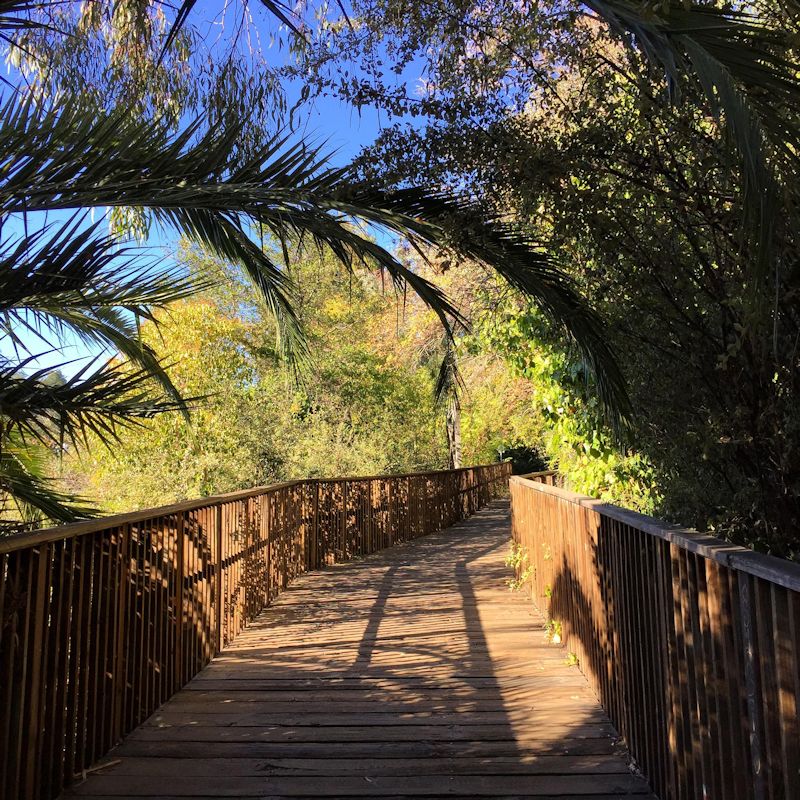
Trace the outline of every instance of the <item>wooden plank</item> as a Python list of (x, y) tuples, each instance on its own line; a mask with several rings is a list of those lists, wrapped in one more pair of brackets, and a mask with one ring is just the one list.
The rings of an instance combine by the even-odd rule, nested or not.
[[(390, 551), (377, 551), (356, 563), (302, 576), (204, 671), (108, 755), (120, 763), (91, 776), (67, 796), (155, 796), (167, 790), (175, 796), (482, 797), (650, 796), (646, 782), (631, 773), (617, 734), (579, 672), (567, 664), (565, 650), (544, 641), (544, 620), (527, 606), (523, 595), (508, 595), (503, 560), (507, 546), (507, 519), (493, 508), (469, 522)], [(377, 485), (369, 493), (347, 488), (349, 514), (335, 547), (371, 550), (383, 545)], [(418, 516), (414, 525), (437, 523), (448, 510), (436, 508), (427, 519)], [(282, 533), (276, 555), (283, 559), (293, 544)], [(435, 503), (447, 502), (432, 487), (420, 487)], [(364, 538), (351, 538), (356, 524)]]
[[(533, 796), (540, 800), (559, 800), (576, 795), (554, 794), (516, 794), (493, 795), (495, 800), (519, 800)], [(445, 794), (432, 794), (426, 792), (423, 796), (428, 800), (474, 800), (488, 796), (471, 793), (457, 793), (449, 792)], [(275, 794), (263, 791), (255, 791), (255, 794), (244, 795), (262, 800), (285, 800), (289, 797), (295, 798), (299, 795), (285, 795)], [(622, 797), (630, 797), (630, 794), (621, 795), (617, 793), (612, 794), (602, 793), (595, 793), (581, 796), (594, 800), (618, 800)], [(97, 800), (132, 800), (143, 796), (127, 794), (122, 795), (91, 795)], [(406, 794), (380, 794), (381, 800), (410, 800), (421, 795)], [(148, 800), (176, 800), (184, 795), (165, 794), (153, 795), (147, 794)], [(653, 794), (641, 794), (637, 792), (633, 794), (639, 800), (659, 800)], [(306, 795), (300, 795), (300, 797), (314, 798), (319, 796), (316, 792)], [(336, 795), (341, 798), (352, 797), (354, 795)], [(361, 797), (364, 795), (355, 795)]]
[[(472, 796), (497, 798), (509, 795), (536, 797), (547, 794), (574, 797), (602, 793), (620, 796), (650, 793), (643, 781), (632, 774), (598, 774), (594, 775), (536, 775), (502, 776), (497, 775), (435, 776), (370, 776), (304, 777), (300, 776), (220, 777), (182, 775), (180, 781), (170, 781), (169, 790), (176, 797), (244, 797), (268, 794), (289, 797), (308, 796), (331, 797), (379, 797), (401, 793), (418, 797), (434, 795), (467, 794)], [(111, 795), (118, 794), (150, 797), (164, 791), (164, 777), (145, 775), (117, 777), (112, 768), (108, 774), (96, 774), (75, 789), (72, 796)]]
[(384, 775), (389, 776), (426, 775), (558, 775), (581, 774), (585, 775), (630, 774), (624, 761), (615, 755), (537, 755), (441, 757), (393, 757), (390, 750), (383, 753), (383, 757), (326, 757), (324, 750), (315, 757), (300, 756), (279, 758), (271, 757), (231, 757), (227, 755), (202, 758), (186, 755), (179, 757), (165, 755), (157, 758), (145, 757), (126, 757), (113, 770), (114, 776), (162, 776), (166, 778), (190, 775), (197, 777), (214, 777), (224, 775), (234, 777), (262, 777), (266, 775), (307, 777), (314, 776)]
[[(331, 715), (311, 712), (304, 714), (241, 714), (167, 713), (157, 712), (137, 729), (142, 734), (152, 728), (181, 730), (188, 726), (195, 729), (225, 726), (226, 735), (240, 729), (257, 729), (260, 736), (266, 737), (272, 733), (286, 736), (335, 737), (340, 730), (342, 737), (380, 738), (387, 735), (393, 738), (415, 736), (437, 736), (437, 728), (446, 727), (454, 734), (479, 738), (484, 735), (492, 738), (516, 735), (511, 726), (515, 723), (531, 722), (544, 731), (563, 731), (570, 736), (615, 736), (616, 732), (602, 710), (585, 711), (580, 726), (571, 721), (572, 713), (557, 714), (558, 710), (548, 710), (538, 714), (522, 710), (518, 712), (494, 711), (447, 713), (428, 712), (415, 714), (399, 713), (360, 713)], [(401, 728), (413, 728), (406, 733)]]
[[(557, 739), (544, 738), (523, 741), (452, 741), (440, 738), (432, 741), (375, 742), (369, 741), (359, 743), (357, 753), (360, 758), (386, 760), (407, 759), (417, 761), (420, 768), (430, 760), (505, 757), (526, 762), (552, 758), (575, 758), (593, 763), (597, 757), (607, 756), (627, 771), (628, 766), (624, 756), (625, 750), (615, 738)], [(354, 749), (351, 742), (269, 742), (255, 741), (233, 742), (214, 742), (212, 757), (232, 759), (245, 758), (274, 759), (284, 758), (299, 759), (326, 759), (336, 761), (353, 757)], [(114, 752), (114, 756), (158, 758), (171, 757), (201, 759), (209, 758), (209, 744), (203, 741), (138, 741), (128, 737)]]

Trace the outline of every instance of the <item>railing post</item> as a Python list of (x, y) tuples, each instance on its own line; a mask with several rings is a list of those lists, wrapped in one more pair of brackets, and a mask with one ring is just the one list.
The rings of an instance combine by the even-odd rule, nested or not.
[(214, 590), (215, 594), (214, 601), (215, 623), (215, 653), (219, 653), (223, 646), (222, 628), (223, 612), (223, 555), (222, 548), (223, 544), (222, 527), (223, 514), (222, 504), (218, 502), (215, 512), (215, 566), (214, 573), (215, 577)]
[(311, 570), (318, 568), (319, 548), (318, 544), (319, 526), (318, 522), (319, 514), (319, 484), (317, 480), (313, 481), (313, 488), (311, 510), (312, 517), (310, 526), (311, 532), (311, 537), (309, 545), (309, 560), (308, 569)]
[(386, 538), (390, 547), (396, 543), (397, 538), (394, 526), (393, 504), (395, 479), (390, 477), (386, 482), (387, 488), (387, 511), (386, 520), (387, 534)]
[(741, 572), (738, 575), (739, 598), (744, 670), (744, 686), (749, 720), (748, 729), (753, 779), (753, 800), (762, 800), (766, 795), (764, 775), (765, 765), (761, 737), (763, 727), (761, 717), (759, 680), (754, 627), (754, 618), (755, 606), (751, 592), (751, 577)]
[(176, 525), (176, 574), (174, 590), (175, 636), (175, 644), (173, 655), (175, 666), (173, 692), (183, 685), (183, 648), (184, 610), (185, 559), (184, 554), (184, 513), (178, 511)]
[(342, 480), (342, 519), (340, 543), (340, 548), (339, 553), (334, 552), (334, 563), (343, 559), (346, 552), (345, 547), (345, 543), (347, 539), (347, 529), (348, 515), (347, 511), (348, 493), (348, 480)]
[(373, 480), (367, 481), (367, 489), (366, 506), (367, 508), (365, 529), (362, 538), (362, 542), (366, 539), (366, 548), (362, 545), (361, 554), (364, 555), (366, 550), (371, 553), (376, 549), (375, 540), (375, 531), (373, 501)]
[(36, 779), (40, 768), (38, 748), (40, 738), (42, 733), (43, 721), (40, 711), (40, 698), (42, 678), (43, 639), (45, 626), (48, 589), (47, 582), (47, 566), (50, 550), (50, 543), (44, 543), (39, 547), (34, 595), (35, 599), (31, 655), (29, 703), (29, 714), (27, 725), (28, 739), (25, 776), (23, 779), (24, 793), (30, 796), (35, 796)]
[(117, 634), (114, 685), (115, 689), (114, 708), (113, 737), (116, 742), (125, 734), (123, 716), (125, 691), (127, 686), (127, 661), (125, 657), (126, 625), (128, 606), (128, 594), (130, 565), (129, 544), (131, 536), (130, 524), (125, 524), (120, 530), (121, 541), (120, 554), (120, 577), (117, 616)]

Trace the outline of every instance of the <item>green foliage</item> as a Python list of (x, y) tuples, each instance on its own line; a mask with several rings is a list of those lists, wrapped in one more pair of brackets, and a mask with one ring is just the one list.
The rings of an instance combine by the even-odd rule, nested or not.
[(515, 592), (522, 590), (530, 578), (533, 574), (533, 568), (529, 561), (529, 555), (527, 548), (512, 541), (510, 545), (509, 552), (505, 559), (505, 565), (514, 570), (514, 577), (507, 579), (507, 584), (510, 590)]
[(275, 347), (276, 326), (267, 306), (240, 276), (194, 250), (184, 251), (183, 260), (192, 272), (228, 275), (215, 289), (176, 304), (143, 330), (144, 337), (171, 366), (170, 374), (182, 394), (203, 396), (188, 421), (177, 415), (162, 415), (122, 436), (113, 450), (96, 447), (71, 459), (66, 480), (99, 500), (104, 510), (120, 510), (153, 505), (297, 477), (397, 472), (444, 466), (445, 456), (440, 417), (434, 408), (432, 375), (420, 363), (399, 361), (383, 345), (382, 321), (395, 310), (392, 298), (383, 294), (374, 275), (354, 279), (331, 257), (307, 253), (293, 264), (292, 272), (299, 289), (298, 312), (308, 330), (312, 368), (299, 386), (292, 378)]
[[(397, 117), (360, 161), (363, 174), (395, 182), (426, 180), (464, 187), (486, 207), (516, 220), (557, 259), (608, 323), (608, 343), (619, 355), (635, 413), (625, 429), (611, 430), (597, 409), (596, 387), (580, 353), (523, 299), (496, 292), (479, 300), (478, 351), (499, 353), (534, 387), (531, 403), (546, 457), (566, 475), (572, 488), (727, 536), (734, 541), (790, 558), (800, 555), (800, 423), (797, 296), (800, 279), (797, 231), (798, 71), (796, 16), (783, 5), (768, 2), (742, 8), (676, 3), (644, 6), (621, 2), (589, 4), (609, 29), (581, 7), (496, 5), (477, 13), (469, 4), (455, 8), (362, 1), (368, 31), (322, 30), (328, 61), (317, 60), (322, 51), (309, 47), (308, 64), (319, 71), (321, 84), (358, 103), (375, 102)], [(388, 65), (371, 87), (325, 84), (336, 44), (347, 46), (340, 58), (367, 61), (388, 42)], [(404, 69), (425, 49), (427, 83), (417, 97), (393, 90), (393, 65)], [(399, 117), (407, 112), (425, 118), (412, 126)]]
[[(52, 456), (87, 441), (88, 436), (112, 445), (121, 429), (157, 414), (177, 410), (187, 413), (187, 398), (181, 397), (152, 348), (139, 337), (138, 326), (142, 320), (152, 320), (157, 310), (198, 290), (204, 283), (188, 279), (185, 274), (130, 254), (77, 216), (60, 225), (46, 225), (41, 229), (4, 239), (0, 245), (0, 342), (6, 345), (0, 357), (0, 530), (17, 530), (22, 523), (33, 525), (48, 519), (66, 522), (95, 513), (91, 507), (74, 493), (58, 490), (45, 468)], [(68, 336), (91, 346), (112, 348), (129, 359), (126, 369), (105, 359), (95, 359), (65, 379), (58, 367), (37, 368), (37, 356), (57, 349)]]
[[(482, 460), (507, 447), (536, 447), (579, 490), (722, 533), (737, 541), (792, 558), (800, 554), (800, 355), (797, 163), (800, 139), (797, 7), (793, 4), (633, 3), (459, 5), (357, 0), (353, 25), (343, 24), (338, 6), (322, 6), (314, 35), (299, 35), (294, 14), (271, 0), (262, 4), (291, 28), (298, 73), (310, 81), (302, 96), (333, 91), (358, 106), (373, 102), (397, 116), (427, 117), (427, 127), (390, 124), (354, 170), (330, 170), (317, 151), (268, 134), (269, 108), (284, 109), (281, 88), (237, 66), (236, 47), (210, 71), (188, 21), (192, 0), (167, 11), (148, 3), (32, 4), (10, 0), (0, 10), (0, 29), (27, 96), (12, 92), (0, 111), (0, 220), (3, 224), (0, 283), (10, 288), (3, 334), (18, 345), (12, 325), (32, 323), (59, 344), (64, 329), (114, 349), (159, 380), (167, 403), (119, 383), (117, 364), (88, 384), (53, 387), (50, 375), (22, 375), (20, 359), (5, 360), (0, 455), (14, 455), (10, 436), (35, 430), (53, 445), (90, 429), (91, 436), (181, 404), (180, 393), (213, 396), (196, 430), (174, 414), (153, 421), (130, 449), (153, 438), (181, 477), (169, 476), (166, 462), (144, 495), (182, 496), (276, 475), (437, 463), (436, 414), (420, 414), (438, 374), (447, 377), (448, 408), (466, 460)], [(174, 316), (202, 334), (202, 354), (180, 329), (158, 338), (172, 281), (147, 284), (148, 273), (109, 270), (116, 242), (30, 223), (28, 215), (112, 206), (112, 227), (143, 237), (156, 219), (249, 276), (262, 299), (209, 296), (177, 305)], [(332, 251), (356, 287), (356, 306), (328, 304), (287, 268), (288, 244), (303, 236)], [(387, 322), (386, 310), (353, 265), (384, 269), (399, 294), (411, 287), (425, 306), (387, 350), (360, 312)], [(390, 253), (352, 225), (354, 218), (410, 239), (419, 250), (443, 246), (452, 259), (469, 259), (463, 284)], [(27, 501), (41, 489), (41, 506), (75, 516), (39, 479), (33, 456), (3, 461), (28, 472)], [(288, 354), (299, 363), (311, 352), (317, 357), (301, 391), (278, 368)], [(395, 79), (421, 55), (428, 81), (414, 97)], [(175, 366), (175, 387), (159, 359), (185, 353)], [(25, 222), (19, 242), (8, 239), (5, 221)], [(326, 297), (343, 299), (344, 285), (323, 282)], [(83, 261), (108, 278), (98, 293)], [(430, 318), (447, 327), (450, 339), (430, 336)], [(390, 436), (401, 416), (415, 421), (401, 437)], [(467, 311), (447, 294), (454, 286), (465, 291)], [(475, 269), (475, 263), (492, 266), (504, 284)], [(0, 488), (10, 495), (12, 467), (0, 476)], [(82, 396), (102, 399), (97, 413), (82, 404)], [(341, 66), (361, 62), (363, 80)], [(146, 463), (146, 447), (126, 468)], [(253, 433), (237, 433), (232, 417)]]
[(107, 110), (121, 104), (134, 109), (142, 119), (159, 119), (177, 129), (184, 114), (195, 114), (200, 110), (212, 120), (247, 118), (246, 128), (236, 148), (244, 153), (262, 142), (267, 131), (282, 119), (288, 108), (282, 85), (261, 52), (239, 36), (246, 12), (245, 8), (226, 7), (218, 33), (211, 42), (197, 27), (185, 23), (176, 31), (170, 11), (164, 4), (147, 0), (122, 0), (112, 3), (98, 2), (18, 3), (20, 18), (29, 23), (8, 41), (7, 63), (22, 75), (28, 91), (43, 99), (66, 95)]
[[(9, 321), (45, 329), (59, 349), (66, 331), (120, 353), (160, 380), (170, 402), (140, 395), (132, 405), (109, 394), (125, 395), (124, 382), (105, 380), (103, 397), (115, 408), (114, 425), (106, 425), (106, 445), (117, 436), (116, 424), (186, 405), (140, 330), (140, 322), (158, 323), (157, 308), (196, 289), (179, 276), (155, 269), (158, 280), (127, 265), (114, 237), (101, 237), (85, 222), (87, 209), (116, 209), (110, 220), (113, 231), (145, 237), (151, 221), (181, 235), (245, 273), (260, 293), (279, 330), (282, 352), (298, 370), (306, 366), (309, 344), (298, 305), (298, 287), (288, 268), (289, 243), (305, 239), (333, 254), (352, 276), (357, 267), (382, 270), (400, 294), (410, 288), (433, 312), (450, 337), (462, 322), (460, 313), (443, 292), (357, 226), (355, 220), (409, 240), (416, 248), (445, 247), (497, 270), (509, 284), (533, 297), (542, 311), (563, 327), (592, 364), (604, 408), (611, 417), (625, 412), (627, 404), (619, 369), (604, 339), (600, 321), (579, 295), (572, 282), (525, 233), (496, 216), (488, 217), (475, 204), (432, 187), (407, 187), (390, 191), (375, 183), (357, 180), (351, 168), (333, 169), (316, 147), (263, 131), (244, 148), (253, 115), (234, 103), (215, 114), (192, 107), (181, 113), (185, 99), (170, 83), (151, 92), (150, 78), (163, 76), (162, 59), (173, 45), (180, 48), (178, 33), (194, 3), (183, 3), (170, 27), (148, 5), (114, 4), (106, 28), (96, 8), (67, 6), (56, 14), (77, 34), (71, 61), (68, 48), (56, 49), (52, 37), (64, 34), (40, 16), (49, 6), (10, 2), (0, 12), (0, 36), (9, 46), (20, 84), (0, 105), (0, 284), (17, 285), (6, 304), (6, 331), (14, 355), (3, 357), (4, 375), (14, 376), (32, 360), (17, 358), (19, 341)], [(59, 412), (56, 393), (46, 394), (43, 380), (36, 385), (37, 402), (29, 404), (29, 427), (56, 425), (55, 436), (75, 439), (76, 416)], [(367, 383), (373, 404), (386, 400), (374, 386), (384, 377), (375, 366), (351, 354), (346, 364)], [(107, 98), (90, 90), (92, 74), (103, 73), (104, 57), (111, 58), (113, 90)], [(61, 507), (60, 520), (72, 519), (77, 514), (52, 495), (42, 497), (41, 510)], [(67, 225), (53, 231), (47, 214), (76, 213)], [(15, 481), (0, 472), (0, 493), (13, 501)], [(339, 461), (359, 451), (344, 437)], [(98, 50), (81, 63), (82, 49), (96, 39)], [(30, 478), (26, 503), (43, 483)], [(7, 235), (10, 220), (23, 231), (16, 240)], [(162, 108), (174, 89), (176, 108)], [(280, 253), (271, 252), (266, 240), (279, 242)], [(105, 282), (100, 293), (92, 285), (98, 276)], [(269, 11), (280, 14), (281, 6), (268, 2)], [(417, 458), (414, 446), (403, 459)], [(3, 408), (0, 423), (7, 429)]]
[(504, 357), (518, 374), (532, 383), (531, 415), (539, 418), (543, 451), (552, 465), (568, 477), (571, 489), (651, 513), (656, 506), (658, 493), (655, 470), (638, 452), (626, 453), (604, 423), (588, 374), (580, 361), (556, 345), (537, 312), (525, 304), (514, 303), (502, 312), (496, 310), (482, 315), (478, 325), (486, 347)]
[(565, 664), (568, 666), (580, 667), (580, 661), (578, 657), (575, 653), (570, 651), (567, 655), (567, 657), (565, 660)]
[(563, 640), (563, 629), (561, 621), (550, 619), (546, 622), (545, 629), (545, 637), (548, 642), (555, 645), (561, 645)]

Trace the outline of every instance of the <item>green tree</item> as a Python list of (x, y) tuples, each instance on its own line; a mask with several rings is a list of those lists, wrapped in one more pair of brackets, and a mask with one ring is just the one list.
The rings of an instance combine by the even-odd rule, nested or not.
[[(264, 249), (254, 232), (283, 242), (283, 260), (290, 258), (286, 243), (305, 236), (328, 249), (351, 270), (361, 263), (384, 270), (398, 289), (411, 288), (431, 307), (448, 330), (459, 317), (458, 311), (434, 285), (407, 269), (399, 259), (351, 224), (354, 219), (390, 233), (408, 237), (419, 246), (446, 245), (494, 266), (507, 280), (538, 299), (542, 306), (579, 343), (595, 367), (603, 400), (610, 411), (625, 409), (624, 387), (598, 321), (563, 273), (520, 233), (496, 220), (487, 222), (470, 204), (453, 200), (436, 190), (415, 187), (392, 191), (356, 180), (351, 170), (331, 170), (315, 149), (274, 136), (263, 137), (245, 151), (237, 146), (245, 134), (246, 121), (235, 114), (213, 119), (200, 117), (177, 128), (169, 115), (143, 115), (122, 103), (100, 108), (91, 99), (62, 91), (26, 94), (14, 87), (0, 109), (0, 258), (0, 281), (15, 289), (4, 297), (3, 333), (18, 349), (3, 359), (5, 380), (0, 389), (3, 464), (14, 463), (14, 469), (0, 475), (0, 490), (12, 503), (26, 485), (25, 503), (52, 518), (67, 521), (85, 510), (66, 501), (30, 472), (15, 451), (33, 436), (43, 445), (57, 450), (65, 437), (77, 443), (90, 423), (91, 433), (113, 441), (122, 423), (185, 405), (138, 331), (138, 320), (156, 320), (156, 309), (190, 290), (183, 281), (171, 282), (169, 271), (142, 269), (117, 261), (118, 242), (85, 223), (88, 208), (136, 209), (167, 231), (183, 235), (221, 259), (241, 267), (263, 295), (278, 324), (285, 355), (302, 363), (308, 348), (295, 305), (296, 288), (287, 269)], [(38, 354), (14, 333), (14, 326), (30, 322), (49, 347), (60, 347), (65, 331), (119, 349), (141, 367), (140, 381), (157, 374), (169, 400), (139, 392), (132, 407), (126, 398), (132, 389), (111, 366), (92, 374), (83, 372), (62, 387), (47, 386), (43, 372), (22, 373)], [(43, 26), (30, 3), (8, 1), (0, 5), (0, 32), (9, 40)], [(63, 226), (48, 225), (48, 214), (73, 214)], [(177, 23), (182, 23), (187, 6), (178, 12)], [(97, 282), (105, 289), (101, 297), (94, 290)], [(13, 476), (24, 473), (26, 484)]]
[(468, 187), (487, 207), (508, 210), (554, 253), (610, 322), (609, 337), (623, 364), (635, 411), (632, 426), (622, 444), (612, 436), (592, 400), (591, 380), (577, 355), (566, 347), (522, 297), (488, 298), (485, 331), (487, 342), (533, 381), (536, 401), (549, 431), (545, 437), (547, 453), (579, 488), (723, 534), (762, 549), (794, 558), (800, 549), (796, 534), (800, 505), (797, 459), (797, 253), (793, 172), (787, 167), (778, 216), (755, 228), (769, 239), (771, 269), (763, 273), (765, 245), (748, 234), (753, 212), (746, 169), (736, 164), (700, 91), (685, 87), (681, 106), (664, 105), (649, 88), (630, 78), (641, 68), (596, 27), (588, 26), (551, 56), (560, 59), (559, 77), (548, 81), (549, 92), (531, 93), (528, 108), (511, 114), (504, 105), (486, 125), (432, 123), (424, 132), (394, 128), (376, 147), (387, 180), (429, 180)]
[(170, 374), (180, 393), (205, 398), (194, 408), (190, 422), (178, 415), (161, 415), (121, 435), (113, 451), (96, 443), (67, 460), (65, 482), (97, 500), (106, 511), (148, 506), (298, 477), (412, 471), (444, 465), (445, 451), (433, 400), (433, 376), (423, 363), (398, 357), (382, 323), (397, 310), (394, 298), (382, 291), (378, 275), (367, 273), (354, 279), (333, 257), (306, 252), (293, 263), (293, 276), (298, 287), (298, 313), (305, 323), (313, 366), (300, 385), (291, 380), (275, 344), (276, 326), (267, 306), (241, 275), (193, 250), (184, 250), (181, 260), (193, 274), (225, 273), (227, 278), (199, 295), (173, 304), (155, 324), (144, 325), (143, 337), (171, 367)]
[[(245, 268), (265, 295), (295, 356), (306, 349), (294, 304), (294, 287), (287, 273), (268, 257), (251, 235), (251, 225), (284, 241), (305, 232), (349, 264), (362, 260), (382, 266), (399, 286), (407, 284), (433, 307), (448, 326), (459, 315), (439, 290), (348, 224), (353, 217), (414, 238), (422, 246), (447, 243), (468, 256), (493, 265), (518, 290), (526, 293), (576, 341), (594, 375), (594, 385), (606, 412), (626, 407), (622, 381), (596, 317), (587, 310), (568, 278), (518, 231), (496, 222), (487, 226), (473, 204), (447, 200), (436, 190), (407, 188), (391, 191), (355, 181), (350, 171), (327, 171), (309, 150), (259, 136), (245, 151), (236, 144), (247, 137), (241, 115), (233, 114), (181, 126), (177, 115), (122, 112), (116, 105), (98, 110), (96, 102), (77, 102), (58, 84), (59, 92), (32, 93), (23, 101), (15, 91), (0, 113), (0, 142), (3, 154), (1, 197), (3, 220), (25, 217), (24, 235), (13, 246), (27, 254), (38, 246), (31, 236), (48, 228), (28, 225), (27, 215), (99, 207), (140, 210), (143, 217), (183, 233), (215, 254)], [(793, 115), (797, 89), (791, 38), (780, 28), (792, 15), (776, 15), (771, 5), (743, 11), (674, 3), (643, 9), (618, 1), (592, 5), (617, 34), (635, 34), (636, 52), (663, 70), (689, 94), (702, 95), (733, 144), (720, 152), (741, 196), (737, 230), (749, 256), (745, 263), (749, 327), (760, 347), (774, 314), (768, 302), (786, 231), (773, 223), (779, 203), (791, 199), (794, 181), (783, 181), (795, 168), (798, 126)], [(0, 5), (0, 27), (8, 39), (42, 29), (37, 6), (13, 0)], [(45, 394), (38, 383), (39, 403), (29, 403), (33, 416), (7, 402), (2, 406), (7, 436), (21, 436), (30, 419), (43, 413)], [(186, 1), (162, 32), (165, 50), (177, 41), (194, 3)], [(139, 5), (120, 7), (133, 12), (133, 42), (146, 37), (150, 19)], [(32, 291), (14, 301), (23, 317), (39, 307)], [(495, 77), (484, 73), (477, 96), (494, 97)], [(75, 430), (74, 416), (52, 413), (58, 439), (66, 424)], [(465, 9), (458, 20), (446, 19), (445, 33), (456, 31), (472, 11)], [(70, 252), (50, 238), (37, 252)], [(485, 52), (491, 41), (470, 35), (469, 45)], [(520, 61), (506, 58), (505, 75), (518, 73)], [(114, 243), (91, 242), (98, 252), (109, 253)], [(564, 29), (574, 36), (582, 11)], [(153, 315), (146, 302), (133, 315)], [(141, 402), (138, 414), (156, 413), (152, 401), (145, 410)], [(265, 3), (272, 13), (285, 14), (280, 5)], [(646, 75), (636, 55), (632, 56), (637, 73)], [(9, 274), (20, 258), (9, 254)], [(147, 350), (132, 339), (138, 358)], [(116, 404), (115, 424), (126, 417)], [(430, 46), (430, 20), (422, 28)], [(79, 293), (85, 286), (78, 281), (68, 287)], [(47, 500), (51, 509), (60, 505), (52, 494)], [(162, 388), (172, 391), (161, 369)], [(48, 289), (51, 301), (63, 287)], [(493, 45), (492, 54), (511, 52)], [(62, 504), (62, 518), (74, 514)], [(119, 309), (111, 300), (103, 308)], [(555, 49), (552, 64), (561, 64)]]

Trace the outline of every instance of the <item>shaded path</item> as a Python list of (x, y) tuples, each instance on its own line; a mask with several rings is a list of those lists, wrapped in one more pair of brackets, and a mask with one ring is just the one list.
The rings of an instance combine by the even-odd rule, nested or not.
[(566, 664), (564, 651), (545, 642), (543, 621), (521, 595), (508, 591), (505, 562), (509, 541), (507, 505), (499, 502), (447, 531), (299, 578), (234, 644), (108, 755), (113, 764), (74, 787), (69, 796), (153, 797), (362, 797), (593, 797), (649, 796), (646, 783), (629, 772), (624, 750), (616, 743), (615, 732), (578, 670)]

